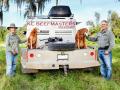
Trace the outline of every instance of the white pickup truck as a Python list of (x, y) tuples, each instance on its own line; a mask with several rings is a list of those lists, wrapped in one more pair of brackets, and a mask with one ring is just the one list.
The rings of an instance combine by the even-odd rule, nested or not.
[(38, 29), (37, 38), (37, 44), (36, 49), (31, 49), (23, 48), (21, 51), (21, 61), (22, 69), (23, 73), (35, 73), (39, 71), (40, 70), (49, 70), (63, 68), (66, 75), (67, 73), (67, 69), (85, 68), (90, 67), (94, 67), (99, 66), (99, 63), (97, 59), (97, 54), (96, 49), (92, 48), (81, 49), (77, 49), (75, 46), (75, 35), (77, 31), (76, 28), (76, 21), (71, 13), (70, 8), (67, 6), (55, 6), (51, 8), (51, 9), (48, 16), (46, 17), (28, 17), (27, 22), (27, 35), (28, 37), (30, 33), (33, 28), (37, 28)]

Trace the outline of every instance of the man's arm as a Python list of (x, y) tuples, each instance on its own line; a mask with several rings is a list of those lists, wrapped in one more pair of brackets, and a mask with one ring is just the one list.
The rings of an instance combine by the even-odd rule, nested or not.
[(95, 42), (97, 41), (97, 34), (95, 37), (91, 37), (91, 36), (86, 34), (86, 36), (87, 40)]
[(115, 44), (115, 37), (112, 31), (110, 31), (109, 34), (109, 47), (107, 51), (110, 52), (114, 46)]

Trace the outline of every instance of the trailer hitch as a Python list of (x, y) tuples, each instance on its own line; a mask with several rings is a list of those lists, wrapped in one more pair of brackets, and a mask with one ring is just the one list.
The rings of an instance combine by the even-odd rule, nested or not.
[[(65, 77), (66, 75), (67, 77), (68, 71), (68, 65), (62, 65), (63, 67)], [(61, 55), (65, 55), (64, 50), (63, 52), (62, 50)]]
[(63, 65), (64, 73), (66, 77), (68, 73), (67, 71), (69, 71), (67, 69), (67, 65)]

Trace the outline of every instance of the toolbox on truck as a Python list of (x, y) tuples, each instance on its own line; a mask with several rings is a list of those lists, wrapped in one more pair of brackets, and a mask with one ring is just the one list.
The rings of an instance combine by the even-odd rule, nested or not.
[(50, 11), (48, 16), (51, 17), (70, 17), (72, 14), (70, 9), (69, 6), (53, 6)]
[(67, 42), (69, 43), (65, 42), (55, 42), (53, 43), (49, 43), (48, 45), (48, 49), (52, 51), (66, 51), (75, 50), (75, 43), (73, 43)]

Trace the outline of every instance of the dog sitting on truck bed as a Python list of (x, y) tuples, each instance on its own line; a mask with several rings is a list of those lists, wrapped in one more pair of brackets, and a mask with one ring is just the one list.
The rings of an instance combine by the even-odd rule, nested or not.
[(28, 45), (27, 43), (28, 49), (36, 49), (37, 39), (37, 28), (33, 28), (31, 31), (31, 32), (28, 38)]
[(79, 30), (78, 30), (75, 37), (75, 41), (76, 47), (80, 49), (85, 48), (87, 48), (85, 41), (85, 37), (86, 38), (85, 34), (86, 32), (87, 34), (88, 30), (87, 28), (83, 28)]

